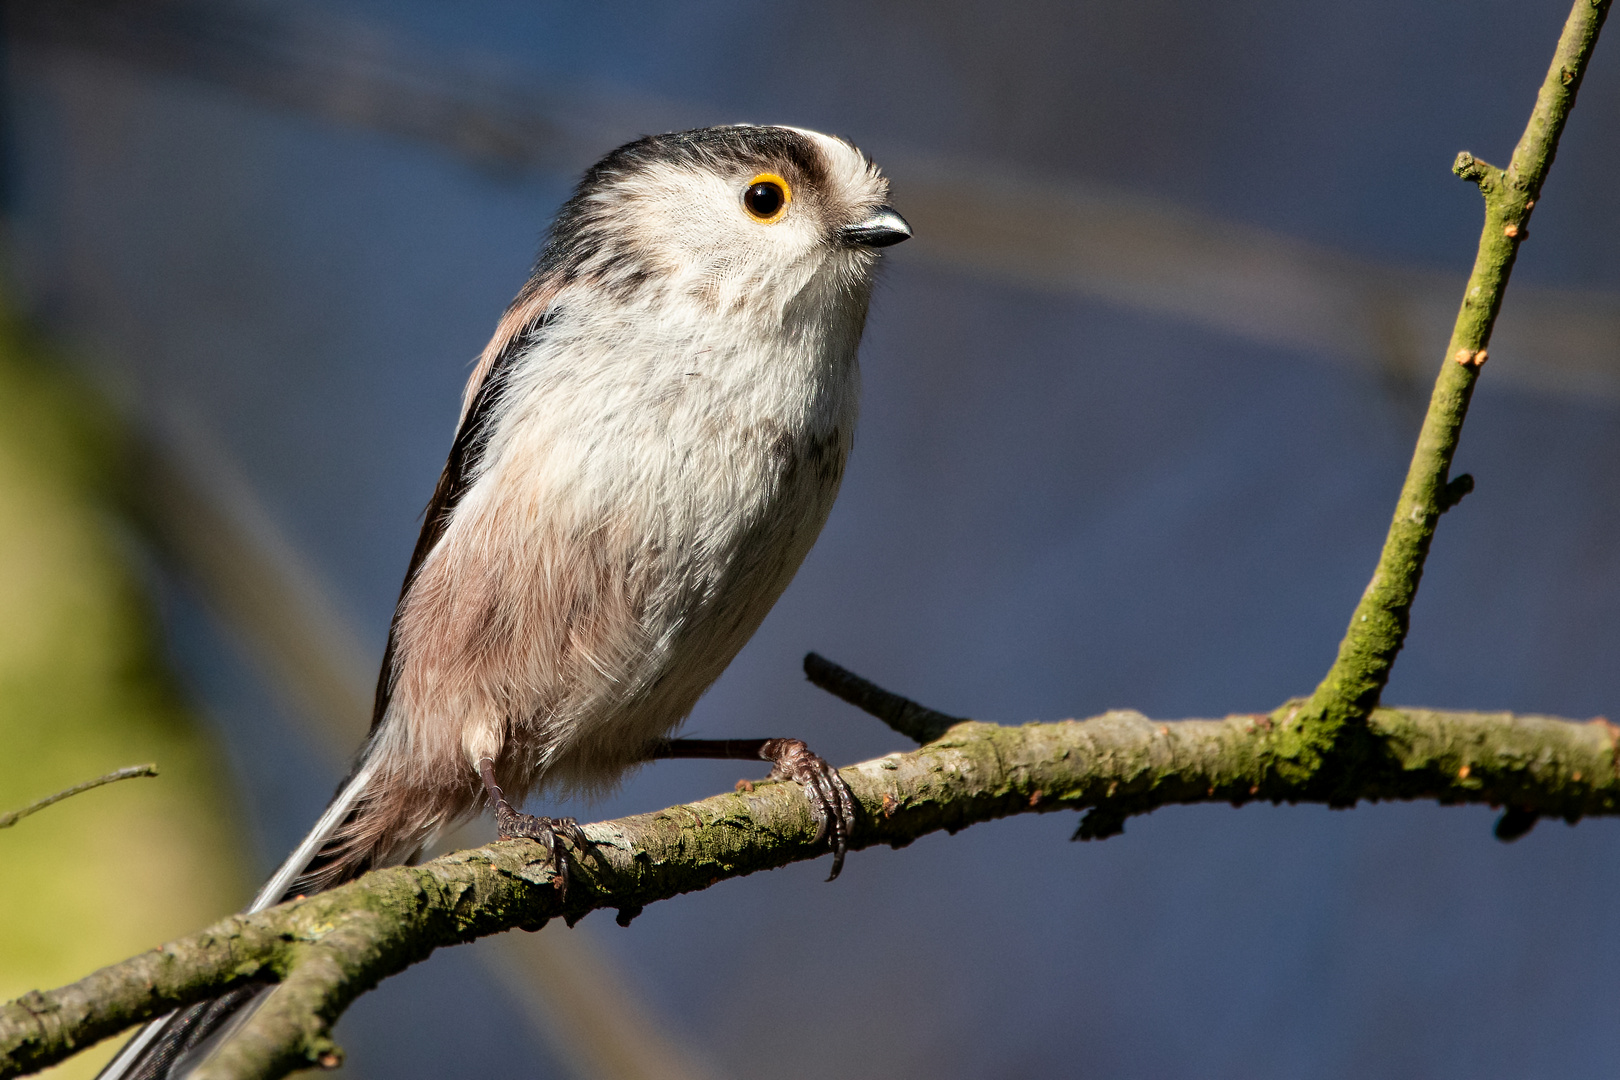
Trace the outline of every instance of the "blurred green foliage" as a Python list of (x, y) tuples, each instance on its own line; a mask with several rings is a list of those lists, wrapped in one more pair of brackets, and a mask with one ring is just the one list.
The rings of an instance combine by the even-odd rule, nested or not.
[[(0, 1000), (74, 980), (94, 969), (206, 924), (238, 907), (246, 893), (221, 762), (185, 706), (162, 662), (152, 611), (130, 562), (131, 540), (116, 511), (125, 477), (118, 425), (95, 393), (49, 359), (47, 350), (13, 318), (0, 312), (0, 810), (7, 810), (122, 766), (156, 761), (162, 775), (105, 786), (43, 810), (0, 832)], [(65, 1077), (91, 1076), (122, 1040), (111, 1040), (46, 1075)]]

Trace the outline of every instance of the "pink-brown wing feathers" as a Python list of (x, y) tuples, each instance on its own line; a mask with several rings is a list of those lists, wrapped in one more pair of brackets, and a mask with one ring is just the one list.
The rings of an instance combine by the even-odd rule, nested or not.
[[(484, 425), (495, 406), (503, 386), (505, 367), (513, 362), (526, 339), (543, 324), (558, 288), (549, 280), (531, 277), (505, 312), (475, 365), (466, 387), (455, 440), (424, 514), (423, 525), (401, 586), (401, 603), (427, 556), (442, 537), (454, 509), (462, 497), (480, 455)], [(378, 680), (371, 728), (374, 732), (386, 713), (391, 693), (399, 611), (397, 607)]]
[[(387, 713), (394, 694), (401, 617), (405, 601), (428, 556), (443, 538), (452, 514), (463, 497), (481, 457), (484, 429), (504, 389), (504, 369), (515, 361), (527, 339), (542, 325), (557, 288), (544, 279), (530, 278), (507, 309), (473, 369), (466, 388), (456, 436), (423, 518), (423, 524), (405, 575), (378, 678), (371, 729), (373, 737)], [(341, 825), (304, 870), (294, 888), (304, 891), (324, 889), (355, 876), (372, 865), (393, 861), (391, 847), (411, 848), (413, 835), (432, 825), (449, 805), (459, 801), (454, 793), (442, 791), (428, 794), (413, 805), (397, 804), (369, 791), (362, 794)]]
[(465, 424), (481, 386), (501, 358), (508, 355), (543, 319), (557, 291), (555, 285), (547, 279), (531, 277), (503, 314), (490, 340), (478, 358), (465, 389), (460, 423)]

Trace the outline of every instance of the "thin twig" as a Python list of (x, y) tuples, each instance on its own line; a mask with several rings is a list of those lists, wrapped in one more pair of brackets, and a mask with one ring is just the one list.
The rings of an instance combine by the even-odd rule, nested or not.
[(154, 763), (123, 768), (48, 796), (17, 810), (0, 815), (0, 828), (10, 827), (23, 818), (60, 801), (110, 783), (142, 776), (158, 776), (158, 769)]
[[(1355, 758), (1377, 751), (1366, 737), (1366, 719), (1377, 705), (1409, 626), (1409, 617), (1438, 520), (1473, 485), (1447, 480), (1472, 392), (1487, 357), (1487, 346), (1519, 246), (1527, 237), (1530, 214), (1544, 182), (1611, 0), (1575, 0), (1528, 124), (1505, 171), (1464, 153), (1458, 157), (1453, 171), (1478, 185), (1485, 199), (1485, 221), (1474, 265), (1378, 565), (1351, 619), (1336, 660), (1304, 708), (1293, 730), (1292, 760), (1283, 766), (1331, 786), (1352, 772)], [(1345, 789), (1334, 802), (1353, 801), (1354, 793)], [(1338, 766), (1321, 768), (1330, 757)]]
[(804, 672), (810, 682), (833, 695), (883, 721), (895, 730), (921, 745), (939, 739), (949, 728), (966, 720), (930, 709), (906, 698), (883, 689), (812, 651), (806, 655), (803, 662)]

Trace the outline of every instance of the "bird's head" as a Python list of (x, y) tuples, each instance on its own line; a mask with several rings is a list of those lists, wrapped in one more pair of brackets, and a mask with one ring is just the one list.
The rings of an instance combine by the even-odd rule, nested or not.
[(611, 153), (589, 171), (555, 223), (538, 270), (563, 286), (580, 282), (629, 303), (689, 301), (693, 311), (791, 320), (795, 309), (820, 309), (842, 294), (863, 310), (877, 251), (911, 236), (907, 222), (888, 205), (888, 180), (857, 148), (842, 139), (790, 127), (735, 125), (645, 137)]

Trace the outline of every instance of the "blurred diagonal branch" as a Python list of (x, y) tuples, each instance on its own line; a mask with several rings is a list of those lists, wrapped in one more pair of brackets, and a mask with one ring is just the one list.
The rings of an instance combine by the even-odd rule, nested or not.
[[(283, 1007), (267, 1006), (195, 1075), (200, 1080), (274, 1076), (334, 1058), (330, 1026), (353, 999), (385, 977), (427, 957), (433, 950), (517, 927), (534, 931), (557, 916), (573, 921), (601, 907), (632, 915), (649, 903), (827, 853), (797, 785), (764, 783), (668, 810), (585, 826), (590, 848), (570, 853), (572, 873), (566, 896), (558, 887), (544, 848), (530, 841), (507, 841), (449, 855), (422, 865), (377, 871), (352, 884), (250, 916), (239, 916), (48, 993), (32, 993), (0, 1009), (0, 1079), (41, 1068), (146, 1018), (255, 979), (284, 983)], [(1290, 767), (1289, 745), (1304, 703), (1291, 702), (1271, 714), (1159, 723), (1133, 712), (1112, 712), (1086, 720), (1008, 727), (965, 720), (916, 752), (890, 755), (841, 770), (862, 807), (855, 847), (903, 846), (927, 834), (1016, 814), (1089, 809), (1077, 835), (1095, 839), (1120, 832), (1124, 816), (1179, 802), (1316, 801), (1319, 787)], [(1577, 818), (1620, 813), (1620, 729), (1602, 719), (1587, 723), (1504, 713), (1379, 709), (1368, 720), (1379, 752), (1359, 763), (1355, 781), (1362, 798), (1507, 804), (1519, 812)]]
[(29, 40), (93, 51), (140, 67), (226, 87), (278, 105), (343, 123), (435, 143), (484, 165), (506, 171), (569, 168), (600, 153), (595, 140), (600, 122), (588, 116), (571, 121), (569, 102), (511, 93), (512, 79), (488, 59), (448, 68), (428, 50), (413, 51), (376, 24), (325, 16), (294, 15), (270, 6), (178, 0), (28, 0), (7, 7), (13, 33)]

